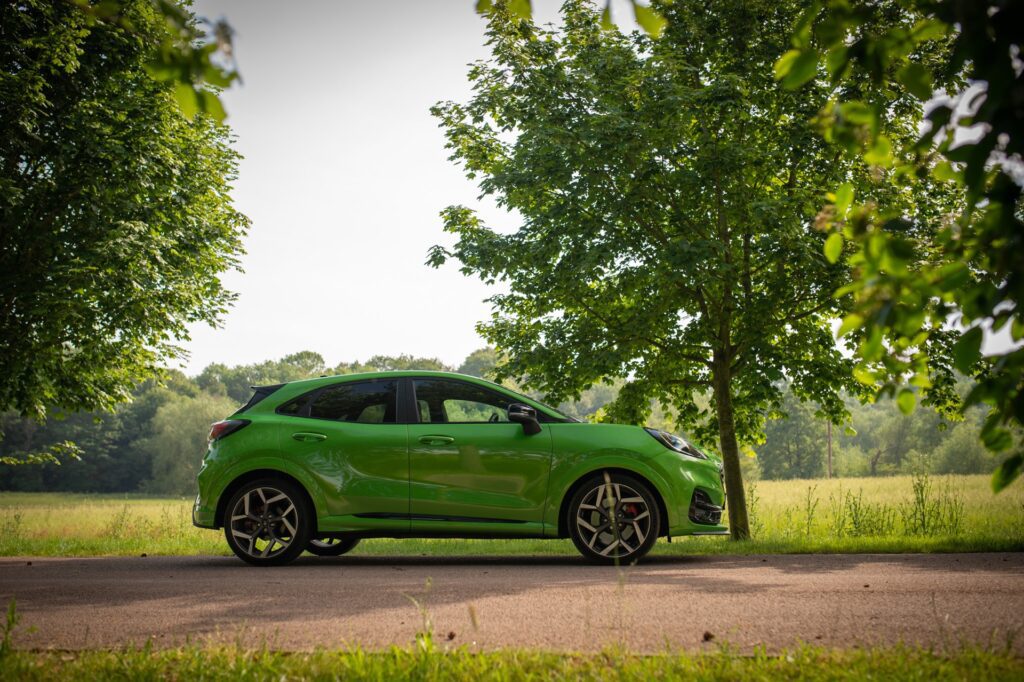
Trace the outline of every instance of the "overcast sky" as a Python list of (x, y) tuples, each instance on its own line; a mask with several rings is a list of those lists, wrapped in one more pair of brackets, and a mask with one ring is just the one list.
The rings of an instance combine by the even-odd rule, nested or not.
[[(440, 210), (451, 203), (478, 206), (490, 225), (513, 227), (515, 218), (477, 200), (477, 190), (447, 158), (443, 135), (428, 110), (437, 100), (468, 99), (467, 63), (486, 57), (483, 19), (474, 13), (474, 0), (349, 1), (198, 0), (196, 14), (213, 19), (225, 16), (236, 30), (236, 56), (244, 82), (225, 93), (224, 100), (243, 160), (234, 193), (236, 207), (252, 219), (243, 273), (227, 273), (225, 283), (240, 296), (221, 328), (193, 327), (187, 371), (194, 374), (211, 362), (251, 363), (306, 349), (320, 352), (330, 364), (382, 354), (413, 353), (456, 364), (483, 343), (474, 330), (475, 323), (489, 317), (488, 289), (450, 264), (437, 271), (424, 265), (429, 246), (452, 241), (441, 231)], [(538, 0), (535, 17), (542, 22), (556, 19), (558, 1)]]

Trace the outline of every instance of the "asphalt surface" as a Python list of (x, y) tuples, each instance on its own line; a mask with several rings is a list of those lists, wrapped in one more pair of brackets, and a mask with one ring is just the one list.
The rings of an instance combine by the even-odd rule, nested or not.
[(971, 644), (1003, 646), (1009, 640), (1017, 653), (1024, 653), (1024, 554), (962, 554), (954, 555), (807, 555), (727, 557), (653, 557), (643, 564), (619, 571), (562, 557), (452, 558), (305, 557), (289, 567), (256, 569), (229, 557), (45, 558), (0, 558), (0, 599), (5, 606), (14, 597), (22, 620), (13, 640), (18, 647), (69, 649), (119, 647), (152, 641), (155, 646), (218, 642), (254, 648), (304, 649), (358, 645), (370, 648), (410, 644), (428, 620), (439, 643), (474, 648), (524, 647), (586, 651), (619, 644), (638, 651), (715, 649), (722, 643), (742, 652), (762, 645), (771, 651), (805, 642), (836, 648), (905, 642), (946, 649)]

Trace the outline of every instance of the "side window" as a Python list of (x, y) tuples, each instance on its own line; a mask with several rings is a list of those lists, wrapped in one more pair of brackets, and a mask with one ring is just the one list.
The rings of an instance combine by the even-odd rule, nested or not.
[(419, 416), (421, 423), (508, 423), (507, 406), (514, 401), (511, 397), (479, 386), (459, 381), (435, 379), (414, 380)]
[(371, 423), (396, 423), (396, 402), (397, 382), (393, 380), (345, 383), (327, 388), (317, 395), (310, 406), (309, 417), (348, 422)]

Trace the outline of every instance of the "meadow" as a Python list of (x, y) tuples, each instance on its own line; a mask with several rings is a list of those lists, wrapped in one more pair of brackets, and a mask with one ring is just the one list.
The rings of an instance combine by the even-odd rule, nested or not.
[[(703, 554), (1012, 551), (1024, 550), (1024, 486), (1016, 484), (998, 495), (992, 494), (988, 476), (905, 476), (819, 480), (763, 481), (747, 487), (754, 540), (738, 543), (718, 537), (661, 539), (653, 553), (668, 555)], [(0, 492), (0, 556), (228, 555), (223, 534), (191, 526), (191, 500), (130, 495), (98, 495)], [(409, 540), (373, 539), (364, 541), (352, 553), (366, 555), (577, 555), (568, 540)]]

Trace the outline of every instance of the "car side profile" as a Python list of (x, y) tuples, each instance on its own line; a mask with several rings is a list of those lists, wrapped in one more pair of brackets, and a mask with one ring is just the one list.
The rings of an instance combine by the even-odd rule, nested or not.
[(344, 554), (365, 537), (570, 538), (584, 557), (599, 563), (634, 562), (646, 554), (659, 537), (728, 534), (721, 522), (725, 499), (721, 462), (677, 435), (639, 426), (583, 423), (516, 392), (475, 377), (442, 372), (402, 371), (327, 377), (256, 388), (249, 402), (225, 420), (213, 425), (198, 479), (199, 491), (193, 510), (193, 523), (201, 528), (222, 529), (235, 555), (254, 565), (287, 564), (305, 551), (324, 556)]

